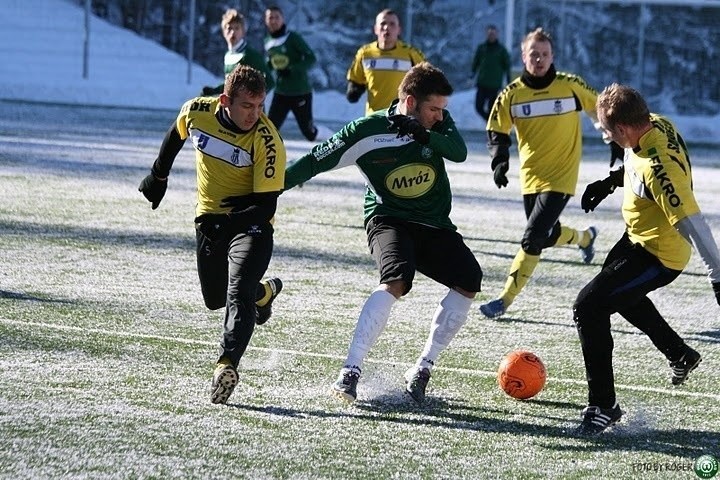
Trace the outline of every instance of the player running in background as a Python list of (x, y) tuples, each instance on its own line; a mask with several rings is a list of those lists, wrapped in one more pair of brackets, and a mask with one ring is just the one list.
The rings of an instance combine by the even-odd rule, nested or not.
[(346, 96), (350, 103), (356, 103), (367, 90), (366, 114), (388, 108), (392, 101), (397, 98), (398, 87), (408, 70), (425, 59), (424, 54), (416, 48), (398, 39), (401, 32), (400, 20), (396, 12), (390, 9), (386, 9), (377, 14), (374, 26), (374, 32), (377, 37), (377, 41), (366, 44), (359, 48), (347, 73), (348, 82)]
[(268, 115), (273, 124), (280, 130), (289, 112), (292, 112), (302, 133), (308, 141), (320, 141), (329, 138), (332, 133), (327, 127), (314, 124), (312, 108), (313, 94), (308, 76), (308, 72), (316, 62), (315, 54), (301, 36), (296, 32), (287, 29), (282, 11), (278, 6), (271, 6), (266, 9), (264, 18), (267, 29), (264, 45), (268, 63), (276, 74), (276, 85)]
[(277, 131), (262, 111), (266, 92), (262, 72), (241, 64), (226, 78), (224, 92), (218, 97), (199, 97), (188, 100), (182, 107), (176, 120), (166, 134), (150, 173), (142, 180), (139, 189), (156, 210), (165, 194), (172, 165), (187, 139), (191, 138), (196, 151), (197, 197), (195, 216), (197, 269), (204, 301), (207, 308), (214, 310), (225, 307), (224, 332), (220, 342), (219, 355), (212, 382), (211, 403), (226, 403), (238, 382), (237, 366), (249, 343), (256, 323), (263, 324), (271, 316), (271, 305), (282, 288), (280, 279), (274, 278), (261, 282), (270, 261), (273, 249), (273, 220), (279, 195), (283, 187), (286, 158), (285, 148)]
[(598, 230), (594, 227), (578, 230), (560, 223), (560, 216), (576, 188), (582, 151), (581, 111), (585, 111), (594, 121), (597, 92), (578, 76), (556, 71), (553, 62), (553, 48), (551, 36), (540, 27), (527, 34), (521, 44), (522, 60), (525, 68), (521, 76), (504, 88), (494, 105), (487, 125), (488, 145), (492, 159), (491, 166), (497, 187), (502, 188), (508, 185), (510, 133), (514, 126), (516, 132), (520, 164), (519, 170), (522, 195), (527, 222), (520, 248), (513, 261), (503, 290), (497, 299), (481, 305), (480, 310), (488, 319), (503, 315), (530, 279), (545, 248), (566, 245), (578, 245), (584, 263), (590, 263), (594, 256), (594, 244)]
[(610, 315), (618, 313), (649, 337), (655, 346), (669, 361), (672, 385), (681, 385), (701, 361), (701, 355), (687, 344), (668, 324), (647, 295), (675, 280), (688, 263), (694, 245), (708, 271), (716, 299), (720, 305), (720, 255), (711, 231), (694, 197), (691, 165), (686, 146), (680, 134), (668, 118), (651, 113), (640, 93), (629, 87), (613, 83), (598, 96), (597, 109), (600, 125), (608, 136), (626, 150), (626, 157), (622, 169), (611, 172), (610, 176), (587, 186), (581, 204), (586, 212), (592, 210), (617, 187), (624, 187), (622, 211), (627, 230), (609, 253), (599, 274), (580, 291), (573, 308), (574, 319), (580, 338), (589, 388), (588, 405), (582, 412), (583, 420), (577, 431), (586, 435), (598, 434), (619, 420), (623, 414), (616, 399), (612, 361), (613, 341), (611, 333)]
[[(271, 91), (274, 87), (275, 83), (273, 79), (264, 57), (260, 52), (249, 46), (245, 38), (246, 32), (246, 22), (244, 16), (233, 9), (228, 9), (224, 14), (221, 21), (221, 25), (223, 36), (227, 43), (228, 49), (224, 57), (224, 74), (226, 78), (238, 64), (248, 65), (262, 72), (265, 79), (267, 92)], [(222, 93), (224, 89), (224, 82), (217, 87), (207, 86), (203, 87), (202, 95), (217, 95)]]
[(416, 402), (422, 403), (435, 361), (466, 322), (472, 301), (481, 286), (482, 270), (449, 217), (452, 196), (444, 159), (454, 162), (466, 161), (467, 148), (446, 106), (453, 90), (443, 72), (424, 61), (410, 69), (399, 86), (399, 98), (386, 109), (349, 123), (327, 141), (313, 148), (311, 152), (290, 165), (286, 173), (287, 190), (323, 172), (355, 164), (362, 172), (367, 182), (364, 211), (369, 249), (379, 269), (380, 283), (366, 301), (360, 313), (347, 356), (332, 390), (335, 396), (352, 403), (357, 397), (357, 386), (366, 356), (385, 327), (394, 303), (411, 290), (416, 270), (448, 288), (433, 316), (427, 341), (415, 365), (405, 373), (406, 390)]

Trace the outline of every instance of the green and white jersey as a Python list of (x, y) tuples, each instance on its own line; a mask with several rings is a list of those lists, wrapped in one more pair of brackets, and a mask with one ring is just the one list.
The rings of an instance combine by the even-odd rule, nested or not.
[(264, 45), (268, 64), (276, 73), (276, 79), (275, 92), (287, 96), (303, 95), (312, 91), (308, 76), (308, 72), (316, 62), (315, 54), (301, 36), (297, 32), (290, 31), (280, 36), (274, 37), (270, 35), (265, 36)]
[(396, 104), (390, 107), (349, 123), (328, 140), (315, 146), (309, 153), (292, 163), (286, 171), (285, 190), (305, 182), (319, 173), (353, 165), (357, 166), (366, 180), (364, 211), (365, 222), (377, 215), (386, 215), (434, 227), (457, 230), (450, 217), (452, 195), (444, 161), (463, 162), (467, 155), (467, 148), (448, 111), (443, 111), (443, 119), (430, 130), (430, 142), (425, 146), (407, 137), (398, 138), (396, 133), (388, 131), (388, 112), (393, 115)]
[[(260, 71), (264, 75), (266, 84), (266, 91), (269, 92), (274, 88), (275, 83), (270, 70), (262, 54), (248, 45), (245, 39), (243, 39), (230, 50), (225, 53), (224, 60), (224, 73), (226, 78), (234, 70), (236, 66), (240, 64), (250, 66)], [(219, 93), (222, 93), (222, 89)]]

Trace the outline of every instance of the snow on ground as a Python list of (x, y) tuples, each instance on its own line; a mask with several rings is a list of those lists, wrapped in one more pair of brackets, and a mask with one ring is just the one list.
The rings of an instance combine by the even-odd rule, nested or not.
[[(156, 43), (92, 16), (90, 22), (88, 77), (83, 79), (84, 11), (77, 3), (64, 0), (5, 0), (0, 11), (0, 54), (4, 61), (0, 73), (0, 99), (52, 103), (130, 107), (176, 110), (187, 99), (197, 95), (204, 85), (219, 84), (221, 80), (200, 66), (193, 65), (188, 84), (188, 65), (186, 59)], [(334, 90), (314, 93), (314, 113), (317, 120), (342, 124), (364, 114), (364, 99), (355, 104), (349, 104), (342, 93)], [(688, 142), (720, 143), (720, 115), (713, 117), (683, 117), (672, 115), (673, 119)], [(474, 90), (462, 90), (451, 96), (449, 108), (459, 127), (464, 130), (484, 130), (484, 123), (474, 110)], [(585, 124), (588, 135), (594, 134), (587, 118)]]

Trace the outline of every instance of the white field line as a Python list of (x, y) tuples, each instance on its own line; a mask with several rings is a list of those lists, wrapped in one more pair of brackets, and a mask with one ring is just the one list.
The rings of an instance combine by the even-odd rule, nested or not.
[[(66, 325), (50, 325), (41, 323), (13, 320), (0, 318), (0, 323), (12, 325), (46, 329), (100, 334), (110, 336), (158, 340), (195, 345), (217, 346), (216, 342), (148, 334), (142, 334), (100, 329), (84, 328)], [(701, 392), (694, 392), (683, 390), (658, 388), (618, 384), (615, 388), (641, 392), (652, 392), (670, 396), (706, 398), (720, 401), (720, 395)], [(288, 355), (292, 356), (322, 358), (343, 361), (346, 357), (335, 355), (303, 351), (249, 346), (248, 350)], [(497, 372), (484, 370), (448, 367), (435, 367), (439, 370), (493, 378), (497, 376)], [(367, 359), (365, 363), (394, 366), (398, 365), (408, 367), (414, 365), (409, 363), (384, 360)], [(586, 382), (577, 380), (552, 377), (547, 378), (552, 381), (562, 383), (586, 386)]]

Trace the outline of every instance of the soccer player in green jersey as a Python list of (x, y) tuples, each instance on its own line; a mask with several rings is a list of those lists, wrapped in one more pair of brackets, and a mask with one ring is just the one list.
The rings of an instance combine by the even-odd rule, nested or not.
[[(246, 24), (245, 17), (234, 9), (228, 9), (224, 14), (221, 21), (221, 25), (223, 36), (227, 44), (228, 49), (224, 57), (224, 73), (226, 77), (231, 73), (238, 64), (248, 65), (262, 72), (265, 79), (267, 92), (271, 91), (274, 87), (275, 83), (263, 55), (248, 44), (245, 38), (246, 32)], [(224, 89), (224, 83), (216, 87), (208, 86), (203, 87), (202, 95), (217, 95), (222, 93)]]
[(357, 398), (357, 387), (364, 359), (384, 328), (396, 301), (410, 291), (416, 271), (446, 286), (448, 292), (440, 301), (432, 320), (428, 339), (414, 366), (405, 373), (406, 391), (417, 402), (422, 404), (433, 367), (438, 357), (465, 323), (474, 297), (481, 287), (482, 269), (450, 219), (452, 193), (444, 161), (463, 162), (467, 155), (466, 145), (446, 107), (453, 90), (443, 72), (425, 61), (408, 70), (398, 89), (398, 98), (388, 108), (351, 122), (325, 142), (314, 147), (311, 152), (290, 165), (286, 173), (285, 188), (289, 189), (323, 172), (351, 165), (357, 166), (364, 175), (367, 185), (364, 204), (365, 224), (369, 247), (380, 273), (380, 284), (371, 294), (361, 310), (347, 356), (332, 390), (335, 395), (350, 403)]
[(266, 87), (262, 72), (245, 65), (238, 65), (226, 79), (223, 93), (218, 97), (197, 97), (187, 101), (167, 133), (150, 173), (142, 180), (139, 189), (156, 210), (165, 194), (172, 165), (187, 139), (191, 139), (196, 152), (197, 201), (195, 215), (197, 269), (204, 301), (207, 308), (215, 310), (225, 307), (224, 329), (211, 388), (211, 402), (225, 404), (238, 382), (237, 366), (249, 343), (256, 323), (263, 324), (271, 316), (271, 304), (282, 288), (282, 282), (277, 277), (260, 282), (269, 264), (273, 249), (273, 219), (284, 180), (286, 157), (284, 145), (276, 129), (263, 112)]
[(271, 6), (266, 9), (264, 18), (267, 29), (267, 34), (264, 40), (264, 47), (268, 63), (275, 73), (276, 77), (276, 86), (271, 103), (268, 115), (279, 131), (285, 121), (289, 112), (292, 112), (302, 133), (308, 141), (318, 141), (327, 139), (332, 133), (326, 126), (314, 124), (312, 107), (313, 95), (308, 73), (316, 62), (315, 54), (299, 33), (287, 29), (282, 11), (278, 6)]
[(622, 213), (626, 226), (625, 233), (607, 255), (601, 271), (580, 292), (573, 307), (574, 320), (579, 334), (589, 388), (588, 405), (582, 412), (583, 419), (577, 433), (587, 435), (598, 434), (621, 419), (622, 412), (616, 399), (612, 361), (613, 341), (611, 333), (610, 315), (618, 313), (650, 338), (653, 343), (669, 362), (672, 385), (681, 385), (701, 361), (701, 355), (685, 343), (656, 309), (648, 293), (667, 285), (677, 278), (690, 260), (692, 244), (707, 268), (716, 299), (720, 305), (720, 256), (716, 242), (694, 196), (691, 165), (687, 149), (682, 137), (669, 119), (650, 113), (645, 101), (637, 91), (627, 86), (613, 84), (602, 91), (597, 100), (597, 112), (600, 125), (606, 135), (624, 148), (626, 154), (622, 169), (613, 171), (608, 178), (589, 184), (583, 195), (581, 205), (586, 212), (592, 210), (618, 187), (623, 187)]

